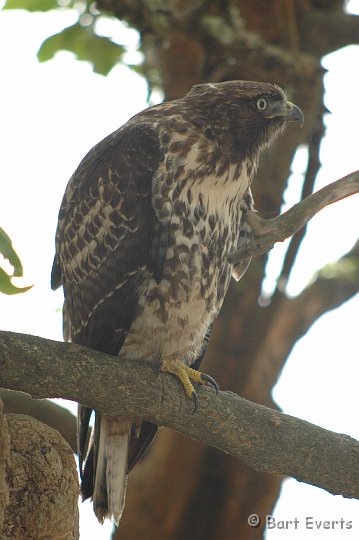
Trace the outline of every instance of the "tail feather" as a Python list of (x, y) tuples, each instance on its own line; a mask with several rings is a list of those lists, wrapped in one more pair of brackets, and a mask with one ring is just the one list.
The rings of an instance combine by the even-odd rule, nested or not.
[(85, 461), (88, 461), (88, 456), (85, 455), (88, 448), (91, 449), (93, 445), (87, 445), (87, 440), (91, 431), (89, 428), (89, 424), (92, 413), (91, 409), (80, 404), (78, 405), (77, 424), (77, 442), (79, 457), (79, 466), (81, 476), (84, 467)]
[(99, 520), (102, 524), (105, 518), (113, 518), (117, 525), (124, 509), (127, 478), (128, 450), (129, 438), (131, 427), (131, 421), (120, 417), (100, 416), (99, 438), (96, 450), (97, 455), (93, 497), (94, 512)]
[(95, 513), (100, 523), (103, 523), (106, 518), (114, 520), (118, 524), (124, 508), (128, 473), (143, 455), (156, 434), (158, 427), (147, 422), (121, 417), (104, 416), (95, 412), (95, 425), (87, 445), (88, 424), (91, 411), (79, 409), (79, 448), (82, 500), (92, 498)]

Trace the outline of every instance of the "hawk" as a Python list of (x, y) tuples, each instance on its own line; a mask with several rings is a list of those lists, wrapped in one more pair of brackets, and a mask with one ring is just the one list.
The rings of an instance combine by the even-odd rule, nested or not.
[[(232, 268), (225, 255), (237, 249), (250, 233), (245, 219), (247, 211), (254, 207), (250, 188), (261, 150), (272, 143), (290, 121), (304, 122), (301, 110), (289, 101), (281, 88), (273, 84), (243, 81), (196, 85), (184, 98), (153, 106), (134, 116), (123, 126), (96, 145), (84, 158), (70, 180), (61, 205), (56, 236), (56, 252), (52, 273), (52, 288), (64, 287), (64, 339), (122, 358), (152, 362), (179, 379), (188, 397), (195, 398), (194, 383), (216, 385), (212, 378), (198, 371), (206, 346), (212, 324), (221, 308), (232, 274), (238, 281), (248, 267), (249, 259)], [(87, 444), (91, 409), (78, 405), (78, 440), (82, 498), (93, 498), (94, 511), (99, 521), (112, 517), (117, 524), (123, 511), (127, 476), (155, 435), (157, 426), (136, 418), (112, 417), (95, 413), (95, 424), (91, 438)]]

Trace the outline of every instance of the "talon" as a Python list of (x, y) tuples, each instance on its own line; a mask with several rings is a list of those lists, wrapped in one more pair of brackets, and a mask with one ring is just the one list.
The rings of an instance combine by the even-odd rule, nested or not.
[(191, 398), (193, 399), (194, 404), (193, 413), (195, 413), (197, 409), (198, 401), (198, 396), (196, 392), (194, 391), (192, 394)]
[(217, 396), (219, 392), (219, 386), (215, 380), (210, 376), (204, 373), (201, 373), (201, 377), (204, 382), (209, 384), (209, 385), (215, 389)]
[(194, 400), (194, 413), (197, 408), (198, 398), (193, 385), (192, 382), (203, 385), (207, 383), (215, 389), (218, 395), (219, 389), (218, 385), (213, 378), (194, 369), (187, 366), (179, 361), (171, 359), (164, 359), (159, 370), (163, 372), (171, 373), (177, 377), (183, 385), (187, 398)]

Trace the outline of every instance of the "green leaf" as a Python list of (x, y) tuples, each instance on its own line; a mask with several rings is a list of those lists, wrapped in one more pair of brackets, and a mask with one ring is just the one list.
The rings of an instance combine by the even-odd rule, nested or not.
[(45, 12), (59, 7), (57, 0), (7, 0), (3, 8), (4, 9), (22, 9), (31, 12)]
[(2, 228), (0, 228), (0, 254), (2, 254), (4, 258), (8, 260), (13, 267), (14, 271), (13, 276), (18, 277), (23, 276), (23, 270), (21, 262), (17, 254), (13, 248), (11, 240)]
[(13, 275), (8, 275), (5, 270), (0, 267), (0, 292), (10, 295), (25, 292), (30, 289), (33, 285), (27, 287), (19, 288), (13, 285), (11, 281), (11, 277), (19, 277), (23, 275), (23, 268), (20, 260), (17, 254), (13, 248), (11, 240), (2, 228), (0, 228), (0, 254), (6, 259), (7, 259), (14, 269)]
[(93, 66), (95, 72), (106, 76), (112, 68), (121, 60), (121, 56), (124, 50), (122, 46), (114, 43), (108, 38), (99, 36), (95, 34), (92, 26), (86, 26), (76, 23), (76, 24), (66, 28), (59, 33), (51, 36), (43, 42), (37, 54), (39, 62), (43, 62), (52, 59), (56, 53), (61, 50), (66, 50), (74, 53), (78, 60), (90, 62)]
[(25, 287), (21, 288), (14, 286), (11, 281), (11, 276), (9, 276), (0, 266), (0, 292), (6, 294), (11, 295), (21, 293), (23, 293), (31, 289), (32, 285), (30, 286)]

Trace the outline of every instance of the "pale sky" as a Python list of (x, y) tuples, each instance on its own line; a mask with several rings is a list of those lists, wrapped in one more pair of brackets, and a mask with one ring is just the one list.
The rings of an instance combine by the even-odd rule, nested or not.
[[(1, 72), (1, 175), (0, 224), (11, 237), (24, 266), (25, 277), (15, 282), (20, 285), (35, 284), (30, 292), (12, 297), (0, 296), (0, 328), (62, 340), (61, 317), (62, 293), (50, 291), (49, 281), (54, 249), (54, 237), (59, 205), (68, 180), (84, 155), (92, 146), (138, 111), (146, 107), (146, 85), (141, 78), (123, 66), (115, 67), (107, 78), (94, 74), (88, 64), (77, 62), (70, 53), (60, 52), (54, 60), (40, 65), (36, 59), (36, 52), (43, 38), (74, 22), (72, 14), (31, 14), (24, 12), (0, 12)], [(329, 429), (359, 438), (358, 413), (359, 347), (358, 343), (359, 297), (340, 308), (322, 317), (296, 346), (274, 391), (274, 398), (284, 411)], [(318, 176), (316, 189), (350, 172), (359, 168), (358, 108), (359, 84), (359, 47), (349, 47), (325, 58), (324, 65), (329, 71), (326, 77), (326, 104), (333, 114), (326, 116), (327, 134), (321, 150), (322, 168)], [(267, 540), (316, 538), (343, 540), (359, 538), (359, 503), (330, 495), (323, 491), (289, 479), (284, 485), (282, 495), (274, 515), (281, 520), (301, 519), (297, 530), (268, 530)], [(355, 196), (336, 204), (322, 212), (311, 222), (289, 286), (290, 294), (297, 294), (319, 268), (348, 251), (355, 241), (358, 231), (359, 197)], [(88, 505), (82, 505), (82, 538), (106, 539), (110, 537), (111, 524), (99, 527)], [(342, 519), (353, 522), (353, 529), (308, 531), (304, 525), (305, 516), (313, 516), (318, 520)], [(286, 202), (291, 205), (297, 202), (305, 161), (305, 150), (300, 150), (293, 164), (293, 174)], [(285, 247), (281, 245), (273, 250), (265, 288), (270, 291)], [(354, 7), (359, 11), (359, 1), (350, 4)], [(135, 39), (133, 34), (128, 34), (127, 41)]]

